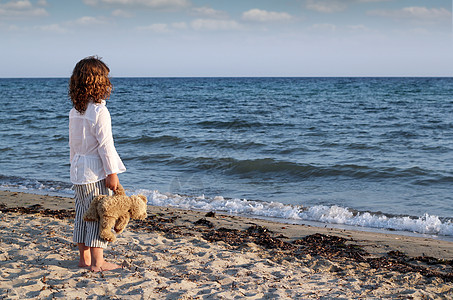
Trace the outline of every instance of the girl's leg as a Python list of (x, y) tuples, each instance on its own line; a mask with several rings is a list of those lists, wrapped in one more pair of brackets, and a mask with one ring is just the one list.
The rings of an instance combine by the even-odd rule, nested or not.
[(106, 262), (103, 257), (103, 248), (107, 247), (108, 242), (99, 238), (99, 222), (87, 222), (83, 220), (83, 215), (88, 209), (93, 198), (98, 195), (102, 194), (107, 195), (111, 195), (112, 193), (105, 185), (105, 180), (97, 181), (99, 182), (82, 185), (75, 185), (76, 218), (74, 228), (74, 236), (73, 241), (78, 244), (80, 256), (79, 266), (89, 266), (92, 271), (103, 271), (116, 269), (121, 267), (118, 265)]
[(93, 247), (90, 248), (91, 260), (91, 265), (90, 269), (95, 272), (112, 270), (116, 269), (121, 268), (121, 266), (105, 261), (103, 257), (103, 248)]
[(80, 257), (78, 266), (82, 268), (86, 268), (91, 266), (91, 257), (90, 248), (84, 245), (86, 244), (83, 243), (77, 243), (79, 251), (79, 255)]
[(86, 196), (86, 191), (83, 185), (74, 185), (75, 197), (75, 207), (76, 213), (74, 225), (73, 242), (77, 243), (78, 248), (79, 252), (79, 259), (78, 266), (82, 268), (89, 268), (91, 265), (91, 255), (89, 249), (89, 247), (85, 246), (84, 240), (86, 233), (86, 222), (83, 221), (83, 215), (88, 207), (84, 200)]

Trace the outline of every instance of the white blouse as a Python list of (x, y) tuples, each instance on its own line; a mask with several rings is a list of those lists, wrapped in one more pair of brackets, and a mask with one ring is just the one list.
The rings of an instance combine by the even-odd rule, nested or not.
[(70, 179), (73, 184), (84, 184), (96, 182), (105, 178), (112, 173), (123, 173), (126, 169), (115, 148), (112, 134), (111, 119), (110, 114), (105, 104), (104, 100), (99, 105), (90, 101), (84, 114), (80, 114), (75, 108), (72, 108), (69, 114), (69, 135), (70, 157), (71, 164), (70, 173)]

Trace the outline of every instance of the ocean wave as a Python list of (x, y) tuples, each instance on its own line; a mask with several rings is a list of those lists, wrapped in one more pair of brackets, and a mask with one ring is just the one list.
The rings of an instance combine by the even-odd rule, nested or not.
[(253, 122), (242, 120), (224, 121), (216, 120), (214, 121), (200, 121), (195, 124), (203, 128), (227, 129), (233, 129), (250, 128), (261, 127), (265, 125), (259, 122)]
[[(192, 196), (168, 193), (161, 193), (156, 190), (138, 189), (126, 191), (128, 195), (137, 194), (143, 194), (148, 197), (148, 204), (156, 206), (166, 206), (193, 210), (225, 212), (231, 214), (238, 214), (253, 217), (275, 218), (289, 222), (294, 221), (312, 221), (334, 225), (346, 225), (364, 228), (373, 228), (385, 230), (393, 230), (441, 236), (453, 236), (453, 220), (449, 218), (443, 218), (427, 213), (421, 216), (411, 216), (391, 215), (380, 213), (362, 212), (335, 205), (316, 205), (309, 207), (285, 204), (277, 202), (270, 202), (233, 198), (225, 198), (221, 196), (211, 197), (201, 196)], [(0, 189), (7, 190), (17, 190), (30, 193), (49, 194), (63, 196), (73, 196), (73, 191), (70, 183), (51, 181), (41, 181), (17, 177), (0, 175)]]
[(307, 207), (271, 202), (254, 201), (245, 199), (237, 199), (225, 198), (221, 196), (210, 198), (203, 195), (196, 197), (168, 193), (162, 194), (156, 190), (152, 191), (142, 189), (127, 193), (132, 194), (145, 194), (148, 198), (148, 204), (158, 206), (167, 206), (195, 210), (226, 212), (232, 214), (238, 214), (255, 217), (267, 217), (290, 220), (300, 220), (313, 221), (331, 224), (355, 226), (365, 228), (374, 228), (378, 229), (404, 231), (422, 234), (449, 236), (453, 236), (453, 224), (451, 219), (441, 218), (434, 215), (425, 214), (419, 217), (409, 216), (391, 216), (380, 213), (362, 212), (354, 211), (348, 208), (335, 205), (330, 206), (318, 205)]
[(156, 136), (140, 135), (142, 136), (132, 137), (119, 137), (116, 142), (118, 144), (122, 144), (126, 145), (133, 144), (138, 144), (142, 145), (149, 144), (165, 144), (176, 145), (180, 143), (183, 139), (175, 136), (165, 135), (160, 136)]
[(247, 159), (242, 160), (229, 157), (176, 157), (166, 162), (170, 165), (189, 166), (194, 169), (209, 170), (219, 170), (224, 172), (229, 175), (265, 176), (266, 177), (273, 176), (289, 177), (299, 179), (319, 178), (328, 177), (340, 177), (360, 179), (376, 179), (376, 180), (396, 178), (400, 179), (404, 178), (420, 180), (429, 180), (441, 183), (445, 181), (449, 182), (451, 176), (440, 174), (418, 167), (403, 168), (393, 167), (374, 167), (365, 165), (347, 164), (320, 165), (299, 163), (290, 161), (278, 160), (271, 158)]
[(301, 213), (300, 217), (305, 220), (310, 220), (333, 224), (341, 224), (355, 226), (413, 232), (423, 234), (428, 234), (448, 236), (453, 236), (453, 224), (451, 220), (443, 219), (437, 216), (426, 214), (418, 217), (404, 216), (388, 216), (384, 214), (375, 214), (368, 212), (354, 212), (347, 208), (334, 205), (330, 206), (318, 205), (309, 208)]
[(205, 139), (207, 140), (196, 141), (192, 141), (191, 144), (194, 145), (205, 147), (212, 147), (225, 149), (240, 150), (246, 150), (256, 148), (260, 148), (266, 145), (264, 144), (251, 141), (244, 141), (240, 142), (232, 141), (225, 139)]
[(7, 190), (12, 189), (17, 189), (22, 191), (31, 193), (36, 192), (44, 192), (61, 194), (66, 195), (73, 195), (72, 184), (65, 182), (45, 180), (40, 180), (23, 178), (21, 177), (0, 175), (0, 188)]

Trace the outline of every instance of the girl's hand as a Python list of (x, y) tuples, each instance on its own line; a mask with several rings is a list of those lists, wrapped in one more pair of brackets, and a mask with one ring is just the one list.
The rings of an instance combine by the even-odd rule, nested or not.
[(106, 187), (112, 190), (112, 191), (116, 191), (116, 190), (118, 187), (119, 183), (119, 179), (116, 173), (114, 173), (109, 175), (108, 175), (105, 181), (106, 185)]

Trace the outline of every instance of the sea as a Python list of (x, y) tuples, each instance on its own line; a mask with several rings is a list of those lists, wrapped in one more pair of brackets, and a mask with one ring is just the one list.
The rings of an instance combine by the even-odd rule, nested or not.
[[(115, 146), (128, 170), (118, 176), (129, 194), (145, 194), (152, 205), (217, 212), (274, 220), (278, 222), (405, 234), (453, 240), (453, 78), (269, 78), (198, 78), (112, 78), (114, 89), (107, 106), (111, 114)], [(68, 78), (2, 78), (0, 82), (0, 189), (73, 197), (69, 175), (68, 114), (72, 106), (68, 94)]]

